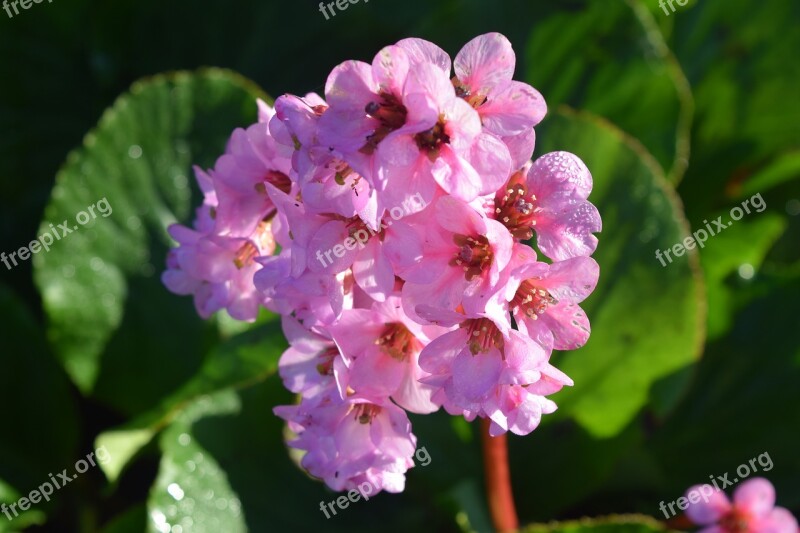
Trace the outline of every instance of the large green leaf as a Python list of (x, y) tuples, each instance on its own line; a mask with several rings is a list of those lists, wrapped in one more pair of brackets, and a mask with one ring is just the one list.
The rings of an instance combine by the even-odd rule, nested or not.
[[(84, 146), (71, 154), (59, 175), (39, 233), (50, 231), (49, 223), (78, 229), (54, 243), (50, 251), (35, 256), (35, 277), (49, 321), (48, 336), (65, 368), (80, 389), (125, 412), (137, 413), (157, 405), (162, 397), (196, 372), (202, 360), (207, 327), (197, 318), (188, 299), (171, 296), (158, 281), (169, 242), (165, 227), (177, 220), (186, 220), (197, 201), (190, 164), (211, 165), (234, 128), (255, 121), (257, 89), (249, 82), (228, 72), (214, 69), (193, 73), (178, 73), (138, 82), (104, 114), (97, 128), (86, 136)], [(77, 216), (102, 200), (108, 203), (101, 216), (99, 206), (95, 208), (96, 218), (79, 228)]]
[(678, 63), (667, 46), (650, 12), (637, 0), (610, 2), (599, 0), (586, 0), (578, 3), (584, 7), (579, 11), (556, 13), (536, 25), (526, 51), (527, 79), (541, 91), (551, 109), (563, 104), (593, 112), (608, 119), (646, 146), (666, 172), (670, 181), (679, 181), (688, 163), (689, 136), (694, 105), (689, 85)]
[(572, 416), (592, 434), (601, 437), (614, 435), (624, 428), (651, 399), (657, 412), (664, 413), (676, 402), (683, 385), (682, 379), (668, 388), (651, 391), (656, 382), (692, 364), (698, 357), (704, 334), (703, 294), (696, 254), (692, 251), (663, 266), (656, 257), (656, 250), (668, 250), (688, 236), (688, 227), (677, 198), (656, 164), (640, 145), (606, 123), (587, 114), (576, 114), (565, 110), (550, 118), (540, 137), (539, 153), (563, 149), (574, 152), (584, 160), (594, 176), (595, 189), (590, 198), (597, 206), (603, 218), (604, 228), (595, 257), (600, 265), (600, 281), (596, 291), (583, 305), (592, 323), (592, 337), (585, 348), (561, 354), (555, 363), (575, 380), (575, 386), (563, 391), (556, 396), (560, 414)]

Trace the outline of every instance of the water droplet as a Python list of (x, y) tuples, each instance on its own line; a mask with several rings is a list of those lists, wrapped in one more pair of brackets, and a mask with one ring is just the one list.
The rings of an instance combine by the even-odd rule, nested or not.
[(800, 215), (800, 200), (796, 199), (790, 199), (786, 205), (786, 212), (791, 216), (796, 216)]
[(128, 153), (129, 157), (133, 159), (137, 159), (141, 157), (143, 152), (142, 148), (138, 145), (132, 145), (129, 149)]
[(170, 533), (171, 527), (167, 522), (166, 516), (160, 510), (156, 509), (151, 512), (151, 518), (157, 530), (162, 533)]
[(191, 437), (188, 433), (183, 433), (178, 437), (178, 441), (180, 445), (185, 446), (189, 445), (191, 442)]
[(136, 216), (130, 216), (127, 220), (127, 224), (128, 228), (135, 231), (141, 227), (141, 220)]
[(738, 270), (738, 274), (742, 279), (749, 280), (753, 278), (755, 273), (754, 267), (750, 264), (745, 263), (740, 266)]
[(167, 491), (174, 499), (178, 501), (182, 500), (184, 496), (184, 492), (180, 486), (176, 483), (172, 483), (167, 487)]
[(105, 265), (103, 260), (99, 257), (95, 257), (91, 259), (90, 264), (90, 268), (94, 271), (99, 271), (103, 269)]

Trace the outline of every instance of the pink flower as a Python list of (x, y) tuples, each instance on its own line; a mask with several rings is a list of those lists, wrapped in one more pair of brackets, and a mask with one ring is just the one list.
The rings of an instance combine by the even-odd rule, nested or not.
[(336, 376), (346, 371), (345, 365), (335, 344), (330, 338), (305, 328), (301, 323), (291, 316), (285, 315), (282, 321), (283, 331), (291, 346), (282, 355), (279, 364), (279, 372), (285, 386), (289, 391), (308, 397), (313, 397), (329, 389), (336, 380)]
[(463, 414), (469, 421), (477, 416), (488, 417), (492, 420), (492, 435), (510, 430), (519, 434), (527, 434), (537, 426), (542, 414), (553, 412), (556, 406), (542, 396), (558, 391), (564, 385), (573, 385), (569, 378), (548, 364), (549, 353), (524, 334), (483, 317), (463, 317), (458, 328), (443, 334), (426, 346), (420, 355), (420, 367), (432, 375), (422, 380), (439, 388), (432, 400), (442, 403), (450, 414)]
[(763, 478), (752, 478), (742, 483), (734, 492), (732, 504), (723, 492), (714, 489), (709, 485), (691, 487), (687, 492), (687, 499), (691, 493), (702, 494), (711, 493), (710, 497), (689, 505), (686, 511), (688, 518), (697, 525), (705, 526), (700, 533), (798, 533), (798, 523), (792, 514), (784, 508), (775, 506), (775, 489), (769, 481)]
[(432, 200), (435, 186), (440, 186), (446, 193), (467, 201), (495, 191), (501, 186), (511, 169), (511, 156), (507, 147), (497, 138), (481, 131), (480, 116), (470, 105), (458, 97), (448, 77), (440, 68), (429, 63), (414, 65), (403, 88), (403, 101), (409, 117), (416, 118), (413, 127), (402, 128), (389, 134), (378, 147), (377, 162), (379, 168), (375, 184), (387, 205), (396, 205), (400, 191), (417, 190), (428, 201)]
[(404, 411), (390, 402), (380, 404), (358, 401), (342, 400), (336, 392), (330, 391), (312, 398), (304, 398), (299, 405), (275, 407), (275, 413), (289, 422), (290, 428), (298, 437), (288, 443), (293, 447), (307, 451), (301, 461), (302, 466), (313, 476), (323, 480), (332, 489), (338, 491), (356, 489), (361, 482), (369, 481), (377, 491), (400, 492), (404, 489), (406, 470), (414, 465), (412, 458), (416, 447), (416, 438), (411, 432), (411, 425)]
[[(544, 100), (539, 92), (527, 84), (512, 80), (516, 59), (511, 44), (506, 37), (498, 33), (489, 33), (475, 38), (464, 46), (456, 57), (454, 64), (456, 76), (453, 81), (458, 96), (464, 99), (479, 112), (484, 129), (498, 137), (512, 139), (517, 136), (526, 137), (545, 115), (547, 110)], [(530, 159), (534, 148), (530, 145), (530, 151), (524, 156), (524, 160)]]
[(590, 334), (590, 326), (588, 318), (578, 304), (588, 297), (595, 289), (599, 276), (599, 266), (593, 259), (586, 257), (577, 257), (548, 264), (529, 259), (511, 267), (510, 278), (504, 289), (506, 299), (519, 329), (547, 348), (561, 350), (571, 350), (579, 348), (587, 342)]
[[(435, 44), (411, 37), (381, 50), (370, 64), (358, 61), (341, 62), (328, 77), (324, 95), (280, 96), (273, 107), (258, 100), (258, 123), (235, 130), (212, 171), (195, 170), (203, 197), (192, 227), (175, 225), (168, 229), (179, 246), (169, 252), (162, 280), (171, 291), (192, 296), (202, 317), (224, 308), (236, 319), (253, 321), (262, 307), (279, 314), (289, 345), (280, 359), (279, 372), (286, 389), (301, 396), (299, 404), (274, 409), (296, 436), (288, 445), (306, 452), (301, 466), (337, 491), (369, 483), (378, 490), (401, 492), (416, 443), (405, 411), (427, 414), (443, 406), (449, 414), (490, 419), (490, 434), (529, 434), (557, 405), (547, 397), (573, 381), (548, 362), (552, 349), (575, 349), (588, 341), (589, 321), (579, 306), (597, 284), (598, 266), (591, 258), (601, 226), (598, 212), (587, 199), (593, 184), (588, 170), (576, 156), (565, 152), (550, 153), (530, 164), (536, 138), (534, 129), (547, 111), (541, 95), (529, 85), (512, 80), (516, 59), (509, 40), (494, 32), (468, 42), (454, 60)], [(535, 237), (541, 252), (553, 261), (541, 262), (526, 241)]]
[(574, 257), (592, 255), (597, 245), (597, 238), (592, 234), (601, 231), (601, 219), (596, 207), (586, 200), (592, 189), (592, 177), (583, 162), (573, 154), (565, 152), (553, 152), (542, 156), (532, 164), (513, 174), (507, 184), (495, 194), (494, 217), (505, 225), (515, 238), (526, 241), (536, 234), (538, 246), (545, 255), (554, 260), (562, 260)]
[(487, 217), (464, 202), (448, 196), (442, 196), (435, 205), (433, 212), (427, 215), (432, 219), (424, 225), (428, 228), (421, 260), (413, 266), (400, 271), (399, 276), (406, 280), (402, 293), (404, 306), (409, 316), (418, 317), (423, 309), (439, 309), (454, 311), (462, 304), (467, 313), (477, 313), (483, 311), (489, 297), (500, 281), (500, 274), (509, 264), (513, 242), (512, 237), (503, 225)]
[(430, 400), (434, 388), (419, 381), (429, 375), (418, 366), (419, 353), (431, 340), (447, 330), (434, 326), (421, 326), (410, 319), (403, 313), (399, 296), (392, 296), (382, 303), (374, 303), (371, 309), (357, 309), (345, 311), (335, 325), (330, 326), (328, 330), (344, 356), (348, 369), (342, 389), (350, 388), (357, 397), (368, 398), (391, 398), (400, 406), (409, 411), (424, 414), (436, 411), (440, 406)]

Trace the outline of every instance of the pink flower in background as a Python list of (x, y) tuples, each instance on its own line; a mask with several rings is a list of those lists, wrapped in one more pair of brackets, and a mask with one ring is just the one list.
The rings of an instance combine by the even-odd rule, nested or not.
[[(732, 503), (721, 490), (714, 490), (708, 501), (702, 500), (689, 506), (686, 510), (687, 517), (694, 523), (703, 527), (700, 533), (798, 533), (798, 522), (788, 510), (775, 506), (775, 491), (773, 485), (765, 478), (753, 478), (743, 482), (734, 492)], [(693, 491), (703, 494), (699, 484), (689, 489), (686, 496)], [(707, 484), (704, 488), (711, 489)]]
[[(416, 443), (406, 411), (425, 415), (442, 407), (451, 415), (490, 420), (489, 434), (529, 434), (557, 405), (549, 396), (574, 382), (550, 363), (551, 351), (583, 347), (590, 334), (589, 320), (579, 306), (596, 287), (600, 268), (591, 258), (602, 225), (598, 211), (588, 200), (593, 177), (578, 156), (564, 152), (549, 153), (531, 163), (537, 127), (547, 110), (543, 97), (530, 85), (513, 80), (516, 58), (508, 39), (492, 32), (469, 41), (453, 60), (440, 47), (411, 37), (381, 50), (370, 63), (349, 60), (334, 68), (327, 80), (324, 99), (317, 94), (282, 95), (273, 107), (258, 101), (258, 123), (234, 131), (214, 169), (195, 171), (203, 197), (192, 228), (174, 224), (169, 231), (177, 245), (169, 254), (162, 282), (173, 292), (192, 296), (203, 318), (223, 309), (236, 319), (253, 321), (263, 307), (280, 315), (289, 346), (280, 358), (279, 373), (286, 389), (301, 396), (297, 405), (274, 408), (293, 434), (290, 446), (303, 451), (302, 467), (335, 490), (350, 490), (368, 482), (377, 491), (402, 492)], [(540, 261), (528, 241), (534, 238), (539, 250), (552, 261)]]

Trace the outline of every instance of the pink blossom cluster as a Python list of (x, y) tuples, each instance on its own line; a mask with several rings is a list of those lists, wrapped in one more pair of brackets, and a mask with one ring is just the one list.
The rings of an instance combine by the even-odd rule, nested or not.
[[(787, 509), (775, 505), (776, 497), (774, 486), (766, 479), (761, 477), (748, 480), (740, 485), (733, 494), (733, 502), (720, 490), (713, 489), (710, 484), (693, 486), (687, 491), (686, 496), (692, 503), (686, 510), (687, 517), (695, 524), (701, 526), (700, 533), (798, 533), (798, 522)], [(693, 494), (710, 494), (701, 501), (691, 499)]]
[[(350, 60), (334, 68), (327, 80), (324, 99), (316, 94), (278, 97), (274, 109), (260, 101), (259, 123), (235, 131), (213, 170), (196, 172), (205, 199), (192, 228), (173, 226), (169, 231), (180, 245), (170, 253), (163, 282), (175, 293), (193, 295), (197, 309), (204, 318), (222, 308), (239, 320), (254, 320), (261, 306), (280, 314), (290, 346), (280, 360), (280, 374), (287, 389), (302, 396), (298, 405), (275, 408), (297, 437), (289, 445), (304, 451), (302, 466), (336, 490), (350, 490), (365, 482), (389, 492), (401, 492), (416, 444), (407, 412), (425, 414), (443, 407), (449, 414), (491, 419), (491, 434), (529, 434), (557, 405), (547, 397), (573, 381), (549, 363), (552, 350), (573, 350), (585, 344), (590, 334), (589, 320), (578, 305), (595, 289), (600, 268), (592, 258), (602, 221), (596, 208), (587, 200), (592, 188), (592, 175), (578, 156), (565, 152), (549, 153), (532, 162), (536, 126), (546, 114), (545, 100), (532, 86), (512, 80), (516, 59), (509, 40), (494, 32), (474, 38), (452, 60), (440, 47), (420, 39), (405, 39), (380, 51), (371, 63)], [(534, 238), (542, 257), (528, 244)]]

